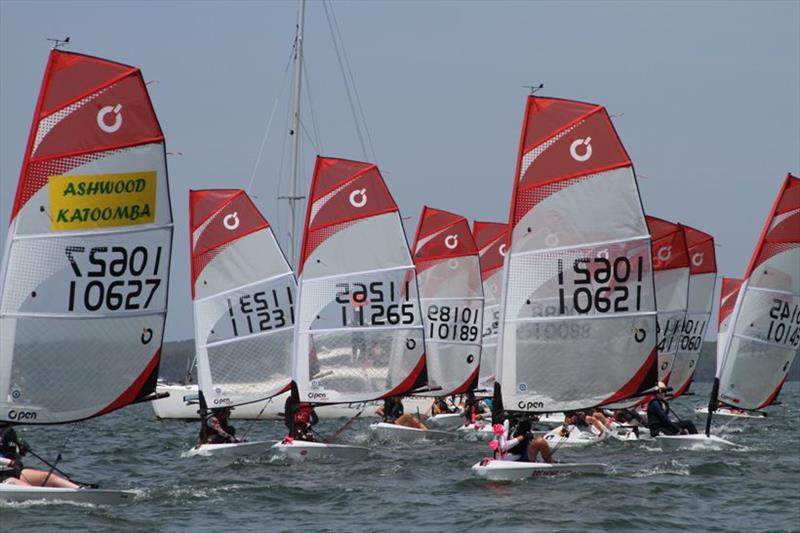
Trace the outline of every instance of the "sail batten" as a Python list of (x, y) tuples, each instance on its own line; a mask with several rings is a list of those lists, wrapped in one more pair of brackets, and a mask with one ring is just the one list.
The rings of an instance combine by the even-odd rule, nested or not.
[(150, 395), (155, 389), (165, 321), (172, 233), (172, 219), (163, 136), (139, 68), (54, 49), (50, 54), (35, 111), (12, 210), (6, 253), (3, 260), (0, 305), (0, 419), (26, 423), (66, 423), (104, 414)]
[(649, 232), (645, 219), (631, 162), (602, 106), (566, 100), (530, 96), (527, 101), (506, 243), (499, 334), (497, 373), (505, 409), (538, 412), (579, 409), (625, 400), (656, 384), (656, 337), (654, 291)]

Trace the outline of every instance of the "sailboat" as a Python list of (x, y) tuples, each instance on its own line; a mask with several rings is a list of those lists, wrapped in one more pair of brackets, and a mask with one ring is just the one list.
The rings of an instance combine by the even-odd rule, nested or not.
[[(603, 106), (531, 95), (527, 99), (510, 213), (499, 333), (497, 379), (494, 386), (493, 417), (497, 425), (504, 410), (522, 418), (529, 414), (584, 409), (618, 402), (652, 390), (657, 380), (656, 317), (649, 234), (631, 162)], [(519, 479), (543, 472), (566, 471), (604, 471), (605, 464), (557, 464), (510, 462), (500, 453), (471, 467), (476, 476), (492, 479)]]
[(324, 404), (363, 402), (406, 394), (426, 384), (424, 336), (415, 269), (402, 225), (399, 210), (376, 165), (364, 162), (317, 156), (308, 200), (298, 272), (299, 289), (293, 376), (300, 401)]
[[(233, 189), (190, 190), (189, 215), (191, 230), (191, 265), (197, 362), (202, 428), (209, 414), (208, 408), (232, 407), (263, 402), (289, 389), (291, 379), (293, 336), (295, 319), (296, 280), (270, 226), (245, 191)], [(227, 459), (266, 452), (274, 442), (213, 443), (202, 442), (183, 454), (187, 456), (221, 456)]]
[(481, 274), (484, 296), (484, 306), (482, 338), (482, 349), (479, 379), (479, 388), (488, 391), (492, 390), (495, 378), (495, 369), (497, 349), (497, 339), (500, 316), (500, 310), (501, 292), (503, 284), (503, 265), (505, 256), (507, 225), (503, 223), (476, 221), (473, 226), (473, 235), (479, 251)]
[(657, 318), (657, 346), (659, 365), (658, 377), (661, 382), (668, 383), (674, 359), (679, 347), (679, 339), (687, 309), (690, 272), (690, 265), (684, 232), (681, 225), (648, 215), (646, 219), (652, 239), (652, 256), (656, 296)]
[(680, 333), (677, 349), (669, 379), (669, 385), (673, 388), (672, 399), (679, 397), (687, 392), (692, 382), (708, 327), (712, 308), (717, 269), (714, 240), (712, 236), (694, 228), (681, 224), (686, 238), (690, 268), (689, 289), (686, 315)]
[(736, 281), (723, 286), (722, 297), (728, 296), (725, 311), (733, 298), (733, 310), (720, 321), (727, 328), (718, 340), (717, 369), (711, 394), (705, 434), (693, 435), (659, 436), (663, 450), (731, 447), (735, 444), (709, 433), (713, 414), (719, 403), (743, 410), (757, 410), (768, 406), (774, 402), (781, 389), (793, 360), (800, 349), (800, 240), (800, 179), (789, 174), (785, 179), (766, 222), (744, 277), (735, 296)]
[[(427, 377), (430, 391), (421, 394), (443, 398), (476, 389), (481, 359), (481, 340), (484, 302), (478, 251), (467, 220), (463, 216), (425, 206), (422, 211), (412, 247), (417, 275), (425, 334)], [(463, 418), (459, 413), (443, 413), (430, 417), (425, 423), (430, 427), (453, 430), (460, 425)]]
[[(150, 399), (156, 385), (166, 311), (172, 232), (172, 221), (163, 136), (139, 68), (103, 59), (55, 49), (50, 53), (29, 137), (14, 204), (0, 277), (0, 420), (17, 424), (66, 424), (106, 414), (133, 403)], [(0, 485), (0, 500), (50, 499), (110, 504), (131, 501), (134, 493), (126, 491)]]

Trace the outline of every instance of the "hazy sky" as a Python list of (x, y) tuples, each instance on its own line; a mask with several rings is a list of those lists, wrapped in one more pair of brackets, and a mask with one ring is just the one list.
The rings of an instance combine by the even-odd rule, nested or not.
[[(646, 212), (697, 227), (716, 236), (720, 275), (742, 276), (784, 174), (800, 172), (800, 2), (335, 2), (333, 3), (381, 169), (405, 217), (410, 239), (423, 203), (482, 220), (506, 221), (525, 96), (523, 85), (545, 83), (543, 94), (604, 104), (615, 117), (615, 124), (638, 172)], [(49, 46), (44, 37), (72, 37), (69, 49), (140, 66), (149, 87), (170, 151), (182, 153), (168, 158), (175, 230), (167, 340), (192, 337), (188, 244), (188, 189), (248, 186), (274, 101), (283, 92), (252, 191), (264, 213), (282, 235), (286, 228), (286, 209), (275, 197), (286, 192), (286, 162), (283, 158), (289, 92), (283, 81), (294, 33), (295, 2), (45, 2), (0, 0), (0, 239), (5, 242), (11, 206)], [(308, 0), (305, 48), (308, 78), (303, 120), (310, 137), (318, 130), (322, 155), (363, 159), (322, 4)], [(301, 191), (307, 191), (316, 149), (305, 142)]]

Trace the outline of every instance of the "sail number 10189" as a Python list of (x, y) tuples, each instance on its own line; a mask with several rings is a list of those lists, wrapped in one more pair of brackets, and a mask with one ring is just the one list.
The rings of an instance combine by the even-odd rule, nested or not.
[[(572, 288), (565, 285), (564, 259), (557, 259), (559, 308), (562, 315), (575, 313), (579, 314), (639, 311), (641, 307), (641, 297), (644, 262), (642, 256), (637, 257), (633, 262), (623, 255), (612, 260), (604, 257), (578, 258), (572, 262), (572, 271), (569, 275)], [(633, 286), (628, 282), (634, 280)]]

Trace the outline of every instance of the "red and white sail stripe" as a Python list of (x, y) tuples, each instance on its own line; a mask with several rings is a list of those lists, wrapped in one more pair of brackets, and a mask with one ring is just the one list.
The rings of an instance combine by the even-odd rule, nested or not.
[(479, 385), (481, 389), (491, 390), (495, 380), (495, 375), (497, 351), (497, 340), (500, 317), (500, 306), (503, 283), (503, 266), (506, 253), (506, 242), (507, 224), (503, 223), (474, 221), (473, 234), (479, 253), (484, 296), (484, 305), (481, 361), (479, 379)]
[(481, 335), (483, 308), (483, 293), (478, 252), (466, 218), (446, 211), (425, 207), (421, 214), (413, 246), (425, 332), (428, 385), (434, 390), (433, 396), (446, 396), (463, 393), (476, 388), (481, 361)]

